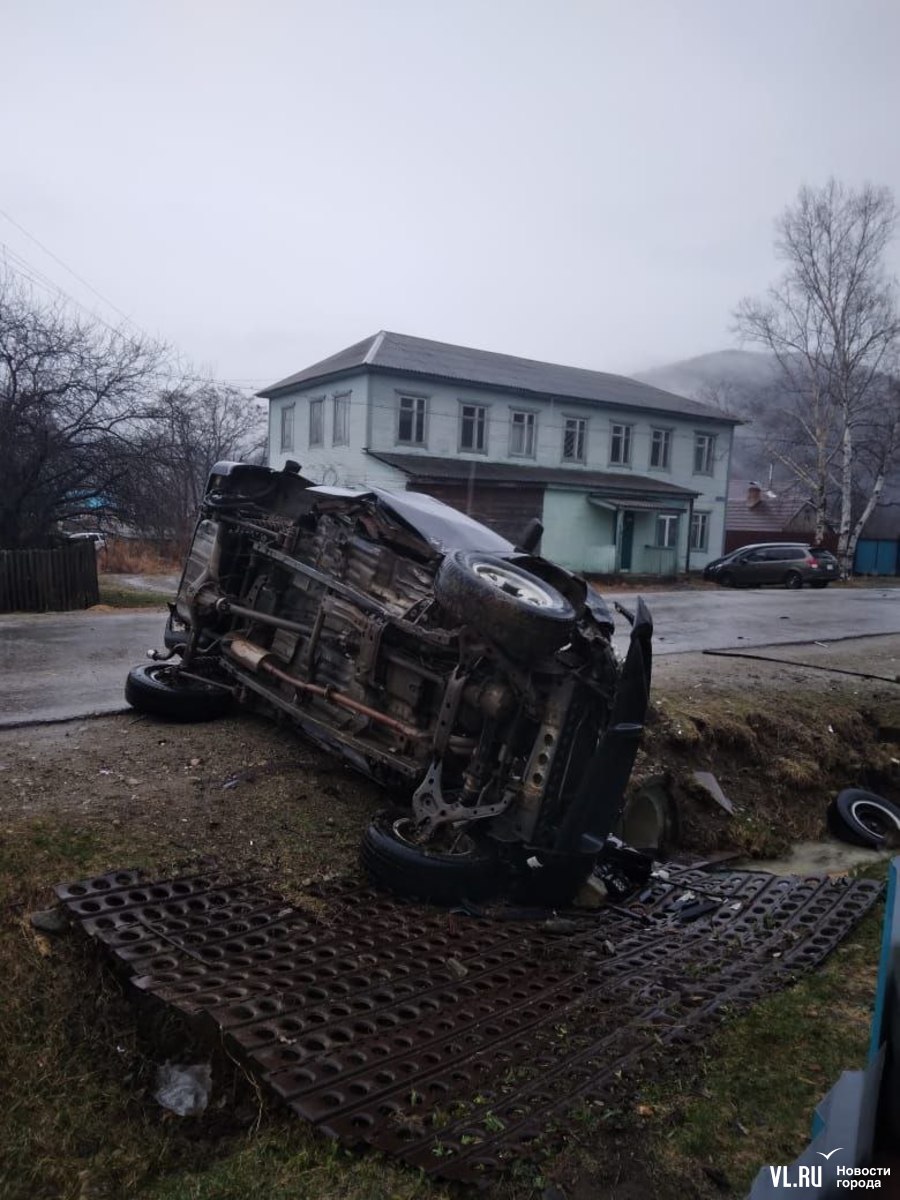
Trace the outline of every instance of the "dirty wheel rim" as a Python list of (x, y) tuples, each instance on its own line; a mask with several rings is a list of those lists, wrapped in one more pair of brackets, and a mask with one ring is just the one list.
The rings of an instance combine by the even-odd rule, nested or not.
[(796, 572), (789, 572), (785, 579), (785, 584), (788, 589), (796, 589), (800, 587), (802, 583), (801, 576)]
[(890, 833), (900, 833), (900, 818), (881, 806), (867, 800), (858, 800), (851, 805), (850, 810), (852, 817), (865, 829), (874, 836), (883, 840)]
[(553, 598), (539, 583), (525, 578), (517, 572), (494, 563), (486, 562), (476, 562), (471, 566), (474, 573), (497, 589), (537, 608), (549, 608), (553, 606)]
[(404, 844), (425, 854), (432, 854), (444, 857), (471, 858), (476, 851), (476, 844), (469, 834), (463, 831), (448, 829), (448, 844), (432, 845), (417, 840), (415, 836), (415, 824), (410, 817), (401, 817), (393, 822), (392, 829), (396, 838)]

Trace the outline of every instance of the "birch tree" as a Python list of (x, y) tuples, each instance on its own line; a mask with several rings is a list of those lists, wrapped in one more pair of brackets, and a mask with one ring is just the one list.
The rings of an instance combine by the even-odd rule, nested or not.
[[(845, 573), (850, 571), (860, 526), (858, 513), (854, 521), (854, 486), (858, 482), (859, 448), (874, 424), (884, 424), (885, 378), (895, 367), (900, 329), (895, 281), (886, 273), (884, 257), (895, 230), (897, 212), (893, 194), (885, 188), (866, 185), (856, 192), (833, 180), (820, 189), (805, 187), (777, 221), (776, 253), (785, 266), (781, 277), (762, 299), (744, 299), (736, 312), (737, 327), (742, 337), (763, 347), (776, 359), (783, 387), (780, 435), (772, 439), (771, 450), (802, 486), (815, 510), (817, 540), (824, 536), (831, 494), (836, 496), (839, 519), (839, 555)], [(896, 390), (889, 391), (889, 405), (898, 405)], [(896, 424), (890, 411), (887, 425), (892, 431)]]

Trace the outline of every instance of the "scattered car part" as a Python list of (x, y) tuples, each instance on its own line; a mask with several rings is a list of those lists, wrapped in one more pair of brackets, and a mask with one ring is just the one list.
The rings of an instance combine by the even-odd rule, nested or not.
[(367, 833), (361, 852), (366, 868), (379, 883), (448, 902), (484, 895), (483, 864), (490, 862), (492, 883), (542, 903), (563, 903), (577, 891), (618, 819), (646, 714), (652, 662), (652, 621), (641, 600), (627, 615), (633, 626), (626, 660), (621, 666), (612, 649), (613, 620), (607, 605), (585, 580), (533, 553), (540, 530), (532, 527), (519, 550), (497, 534), (432, 497), (415, 493), (314, 486), (294, 468), (282, 471), (221, 461), (212, 471), (165, 633), (166, 657), (130, 673), (125, 697), (143, 712), (186, 720), (208, 719), (225, 711), (230, 699), (291, 720), (310, 739), (412, 803), (407, 819), (380, 818)]
[(714, 774), (704, 771), (694, 770), (693, 775), (693, 780), (714, 800), (716, 804), (728, 814), (734, 816), (735, 810), (732, 801), (726, 796)]
[(657, 854), (678, 843), (678, 815), (675, 803), (671, 796), (665, 775), (657, 775), (646, 780), (628, 796), (620, 818), (614, 830), (615, 834), (626, 844), (640, 850)]
[(861, 789), (851, 788), (843, 790), (829, 806), (827, 812), (827, 820), (830, 831), (837, 837), (852, 844), (880, 849), (888, 845), (900, 845), (900, 806), (874, 793)]
[(666, 879), (652, 877), (641, 897), (576, 917), (561, 940), (543, 911), (513, 922), (412, 905), (346, 879), (311, 887), (309, 907), (291, 905), (259, 883), (210, 873), (157, 880), (128, 869), (55, 889), (78, 927), (131, 973), (133, 987), (191, 1020), (198, 1036), (215, 1040), (300, 1116), (349, 1146), (371, 1145), (427, 1173), (473, 1183), (537, 1155), (559, 1136), (572, 1109), (586, 1101), (628, 1106), (642, 1060), (701, 1041), (723, 1008), (739, 1007), (793, 982), (798, 972), (818, 964), (874, 904), (882, 890), (876, 882), (777, 877), (754, 871), (711, 874), (669, 866)]

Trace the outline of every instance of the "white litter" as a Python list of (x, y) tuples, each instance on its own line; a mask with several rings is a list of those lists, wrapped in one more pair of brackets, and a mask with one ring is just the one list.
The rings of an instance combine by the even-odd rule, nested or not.
[(157, 1068), (155, 1099), (161, 1106), (179, 1116), (197, 1116), (207, 1108), (211, 1089), (211, 1067), (209, 1063), (186, 1065), (173, 1064), (167, 1061)]

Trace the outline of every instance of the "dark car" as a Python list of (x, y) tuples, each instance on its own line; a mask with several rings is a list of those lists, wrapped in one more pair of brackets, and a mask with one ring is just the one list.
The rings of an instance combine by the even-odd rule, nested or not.
[(652, 624), (641, 600), (635, 606), (628, 654), (620, 664), (611, 647), (613, 620), (605, 602), (583, 579), (530, 552), (541, 532), (537, 526), (518, 549), (491, 530), (427, 495), (320, 487), (301, 477), (295, 464), (280, 472), (244, 464), (215, 465), (165, 633), (166, 653), (129, 672), (125, 697), (142, 712), (171, 719), (198, 720), (222, 715), (234, 701), (291, 720), (307, 737), (389, 788), (397, 807), (376, 817), (362, 839), (362, 861), (374, 880), (397, 890), (442, 901), (484, 897), (504, 890), (528, 899), (563, 903), (586, 878), (617, 821), (643, 727), (650, 683)]
[(763, 543), (744, 546), (707, 565), (703, 573), (704, 578), (728, 587), (774, 584), (796, 589), (806, 584), (815, 588), (823, 588), (840, 577), (838, 560), (829, 551), (799, 543)]

